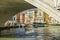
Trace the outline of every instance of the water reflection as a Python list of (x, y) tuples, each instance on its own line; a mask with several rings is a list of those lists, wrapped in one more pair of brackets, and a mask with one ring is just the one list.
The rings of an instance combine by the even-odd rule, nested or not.
[(14, 28), (8, 29), (1, 31), (1, 37), (12, 37), (13, 38), (14, 37), (19, 39), (17, 40), (21, 39), (22, 40), (28, 40), (26, 39), (31, 40), (46, 40), (48, 38), (50, 40), (60, 40), (60, 26), (58, 27), (52, 27), (48, 26), (50, 27), (44, 27), (32, 28), (34, 30), (30, 31), (26, 31), (26, 29), (24, 28)]

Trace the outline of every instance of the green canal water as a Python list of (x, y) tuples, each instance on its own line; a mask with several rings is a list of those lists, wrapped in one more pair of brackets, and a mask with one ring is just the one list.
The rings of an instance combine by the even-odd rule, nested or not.
[[(18, 37), (0, 37), (0, 40), (45, 40), (43, 39), (44, 37), (41, 38), (41, 37), (40, 38), (36, 36), (31, 36), (29, 37), (27, 36), (27, 37), (19, 37), (19, 34)], [(51, 32), (52, 32), (53, 35), (59, 35), (59, 38), (56, 39), (54, 38), (52, 40), (60, 40), (59, 38), (60, 38), (60, 34), (59, 34), (60, 33), (60, 26), (49, 26), (47, 29), (50, 29)], [(46, 27), (39, 27), (39, 28), (34, 28), (34, 30), (39, 32), (44, 32), (40, 30), (45, 29)], [(14, 31), (17, 31), (14, 29)], [(58, 37), (58, 36), (55, 36)], [(15, 33), (15, 32), (14, 33)], [(59, 32), (59, 33), (58, 32)], [(41, 34), (40, 34), (41, 35)], [(16, 35), (17, 36), (17, 35)]]

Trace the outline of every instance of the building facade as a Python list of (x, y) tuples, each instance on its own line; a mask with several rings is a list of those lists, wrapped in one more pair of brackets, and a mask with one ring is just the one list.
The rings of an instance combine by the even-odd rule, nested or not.
[(37, 8), (37, 9), (30, 10), (21, 12), (18, 13), (11, 18), (13, 20), (10, 20), (4, 23), (6, 24), (4, 24), (5, 26), (9, 24), (12, 26), (14, 25), (25, 24), (33, 24), (34, 22), (37, 23), (41, 23), (54, 24), (60, 24), (60, 22), (56, 21), (53, 17), (49, 16), (48, 14)]

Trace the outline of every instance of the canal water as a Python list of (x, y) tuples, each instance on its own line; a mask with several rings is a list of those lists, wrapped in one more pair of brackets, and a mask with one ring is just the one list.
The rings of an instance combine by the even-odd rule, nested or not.
[[(46, 40), (47, 37), (49, 40), (60, 40), (60, 26), (50, 26), (48, 27), (43, 27), (33, 28), (31, 29), (32, 31), (25, 31), (25, 28), (13, 28), (5, 30), (3, 30), (1, 31), (1, 35), (0, 39), (2, 40), (6, 39), (7, 40), (9, 39), (14, 40)], [(34, 30), (32, 30), (32, 29), (33, 29)]]

